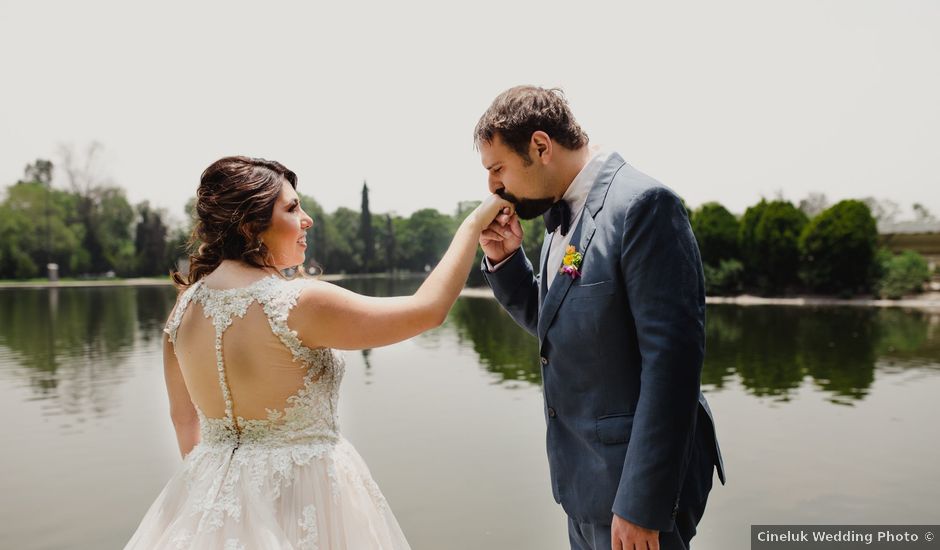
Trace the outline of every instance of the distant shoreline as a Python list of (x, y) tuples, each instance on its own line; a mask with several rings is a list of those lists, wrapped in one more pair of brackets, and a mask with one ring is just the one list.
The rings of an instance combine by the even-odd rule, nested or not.
[[(58, 288), (107, 287), (148, 286), (172, 286), (173, 282), (169, 277), (151, 278), (121, 278), (78, 280), (64, 280), (52, 282), (46, 280), (38, 281), (0, 281), (0, 290), (7, 289), (33, 289)], [(398, 273), (391, 275), (383, 273), (381, 274), (329, 274), (316, 277), (317, 279), (331, 282), (341, 280), (365, 279), (374, 278), (404, 278), (423, 277), (425, 273)]]
[[(829, 297), (813, 296), (789, 297), (762, 297), (750, 295), (730, 296), (706, 296), (706, 304), (727, 304), (743, 306), (768, 306), (832, 307), (837, 306), (866, 307), (893, 307), (905, 309), (916, 309), (932, 313), (940, 313), (940, 292), (932, 292), (896, 300), (861, 298), (842, 299)], [(465, 288), (460, 295), (464, 297), (487, 298), (494, 298), (490, 288)]]
[[(821, 296), (763, 297), (750, 295), (730, 296), (710, 296), (706, 298), (706, 304), (727, 304), (743, 306), (781, 306), (822, 307), (844, 306), (857, 307), (890, 307), (921, 310), (933, 313), (940, 313), (940, 292), (930, 292), (919, 295), (911, 296), (896, 300), (864, 298), (853, 298), (845, 299)], [(0, 290), (25, 289), (148, 286), (172, 286), (172, 281), (168, 278), (128, 278), (129, 279), (77, 280), (69, 280), (56, 282), (42, 281), (26, 281), (22, 282), (8, 281), (0, 282)], [(331, 274), (318, 277), (322, 281), (334, 281), (355, 279), (386, 278), (388, 274)], [(467, 287), (460, 292), (462, 297), (495, 299), (492, 292), (488, 287)], [(424, 276), (424, 273), (404, 273), (393, 275), (393, 277), (407, 278)]]

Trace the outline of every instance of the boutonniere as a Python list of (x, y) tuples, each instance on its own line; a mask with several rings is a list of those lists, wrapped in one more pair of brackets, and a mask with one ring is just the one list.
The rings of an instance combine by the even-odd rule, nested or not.
[(563, 259), (563, 264), (559, 272), (570, 276), (575, 280), (581, 276), (580, 269), (583, 259), (582, 253), (578, 252), (575, 246), (569, 245), (566, 249), (565, 255)]

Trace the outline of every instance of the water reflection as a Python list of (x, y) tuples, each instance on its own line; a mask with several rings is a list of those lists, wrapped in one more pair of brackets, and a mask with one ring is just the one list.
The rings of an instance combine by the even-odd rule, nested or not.
[[(487, 370), (498, 375), (500, 381), (525, 381), (541, 384), (540, 368), (537, 361), (538, 351), (536, 340), (518, 326), (503, 311), (495, 300), (483, 298), (461, 298), (455, 304), (444, 327), (444, 331), (451, 330), (455, 332), (461, 347), (472, 347)], [(336, 283), (347, 289), (370, 296), (397, 296), (412, 294), (424, 280), (421, 276), (393, 279), (348, 279)], [(435, 348), (444, 345), (440, 331), (433, 331), (417, 338), (419, 345)], [(368, 350), (363, 350), (363, 356), (367, 371), (371, 369)]]
[(479, 357), (481, 364), (489, 371), (499, 376), (502, 381), (523, 380), (541, 384), (541, 374), (538, 359), (538, 347), (537, 340), (518, 326), (502, 309), (495, 300), (483, 298), (461, 298), (455, 305), (449, 316), (448, 321), (454, 328), (462, 345), (470, 344)]
[[(876, 369), (940, 368), (940, 316), (892, 309), (841, 308), (747, 307), (718, 305), (709, 307), (706, 329), (707, 352), (701, 380), (707, 391), (720, 391), (733, 379), (754, 395), (786, 403), (807, 380), (834, 404), (848, 405), (867, 396), (874, 381)], [(514, 380), (541, 382), (536, 340), (516, 325), (493, 300), (468, 298), (459, 300), (449, 318), (462, 342), (467, 341), (479, 356), (482, 365), (505, 381)]]
[(10, 378), (29, 388), (37, 399), (54, 401), (55, 405), (48, 411), (50, 415), (76, 414), (80, 423), (88, 415), (97, 417), (106, 416), (117, 398), (116, 389), (128, 375), (122, 368), (139, 341), (145, 344), (159, 337), (160, 327), (174, 301), (174, 291), (165, 287), (144, 287), (140, 288), (72, 288), (12, 291), (0, 291), (0, 376)]
[(807, 378), (818, 389), (828, 394), (830, 402), (837, 404), (848, 404), (866, 397), (874, 381), (876, 368), (936, 368), (940, 352), (936, 315), (892, 309), (842, 308), (743, 307), (717, 305), (708, 307), (707, 329), (707, 351), (702, 383), (720, 391), (736, 374), (745, 388), (755, 396), (768, 396), (778, 401), (788, 401)]
[(139, 336), (143, 342), (149, 343), (155, 340), (162, 341), (163, 327), (176, 299), (176, 290), (170, 287), (140, 287), (135, 289), (137, 316), (137, 327)]
[[(749, 307), (716, 304), (707, 308), (707, 353), (702, 375), (703, 388), (710, 392), (722, 392), (731, 382), (742, 385), (750, 395), (781, 402), (789, 401), (805, 383), (813, 386), (835, 404), (849, 405), (868, 396), (878, 370), (940, 369), (940, 315), (889, 309), (843, 308)], [(141, 346), (148, 348), (159, 344), (162, 326), (173, 304), (176, 292), (169, 286), (0, 291), (0, 376), (24, 381), (38, 399), (58, 398), (64, 411), (90, 410), (104, 415), (113, 399), (114, 389), (126, 376), (122, 369), (128, 355)], [(420, 346), (435, 348), (452, 345), (454, 335), (461, 349), (473, 349), (484, 369), (494, 374), (499, 382), (541, 383), (536, 340), (515, 324), (493, 299), (463, 298), (458, 301), (443, 328), (416, 339)], [(373, 278), (344, 280), (340, 285), (360, 293), (377, 296), (403, 295), (415, 292), (422, 278)], [(361, 352), (367, 371), (371, 371), (370, 350)]]
[(892, 366), (905, 367), (915, 366), (919, 367), (940, 368), (937, 361), (940, 356), (940, 314), (911, 313), (899, 310), (884, 310), (879, 313), (881, 333), (876, 348), (877, 355)]

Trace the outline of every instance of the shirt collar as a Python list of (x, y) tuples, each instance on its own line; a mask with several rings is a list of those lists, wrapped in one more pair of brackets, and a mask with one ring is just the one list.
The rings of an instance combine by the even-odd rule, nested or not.
[(562, 198), (569, 206), (573, 217), (577, 216), (581, 211), (586, 201), (593, 184), (602, 168), (610, 156), (611, 152), (597, 147), (591, 150), (593, 154), (592, 158), (585, 165), (571, 183)]

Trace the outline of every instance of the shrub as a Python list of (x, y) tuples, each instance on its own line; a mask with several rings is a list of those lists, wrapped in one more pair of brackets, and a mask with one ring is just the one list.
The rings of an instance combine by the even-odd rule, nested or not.
[(710, 202), (702, 205), (691, 214), (691, 225), (699, 246), (703, 263), (709, 265), (718, 266), (722, 261), (738, 257), (738, 236), (740, 225), (735, 216), (717, 202)]
[(882, 277), (878, 284), (879, 292), (881, 296), (892, 299), (897, 299), (906, 294), (919, 293), (922, 289), (924, 283), (930, 279), (930, 270), (926, 258), (914, 251), (907, 250), (897, 255), (893, 255), (883, 260), (881, 271)]
[(806, 215), (789, 202), (780, 200), (769, 202), (763, 200), (747, 210), (742, 218), (739, 234), (739, 244), (748, 282), (755, 284), (763, 291), (778, 292), (798, 281), (799, 245), (799, 237), (807, 221)]
[(813, 290), (846, 294), (869, 289), (871, 285), (877, 238), (876, 223), (867, 205), (858, 200), (844, 200), (824, 211), (806, 226), (800, 237), (800, 247), (803, 279)]
[(744, 266), (740, 261), (733, 259), (721, 261), (717, 268), (707, 264), (704, 265), (704, 271), (706, 291), (707, 295), (732, 295), (740, 293), (743, 287), (743, 282)]

